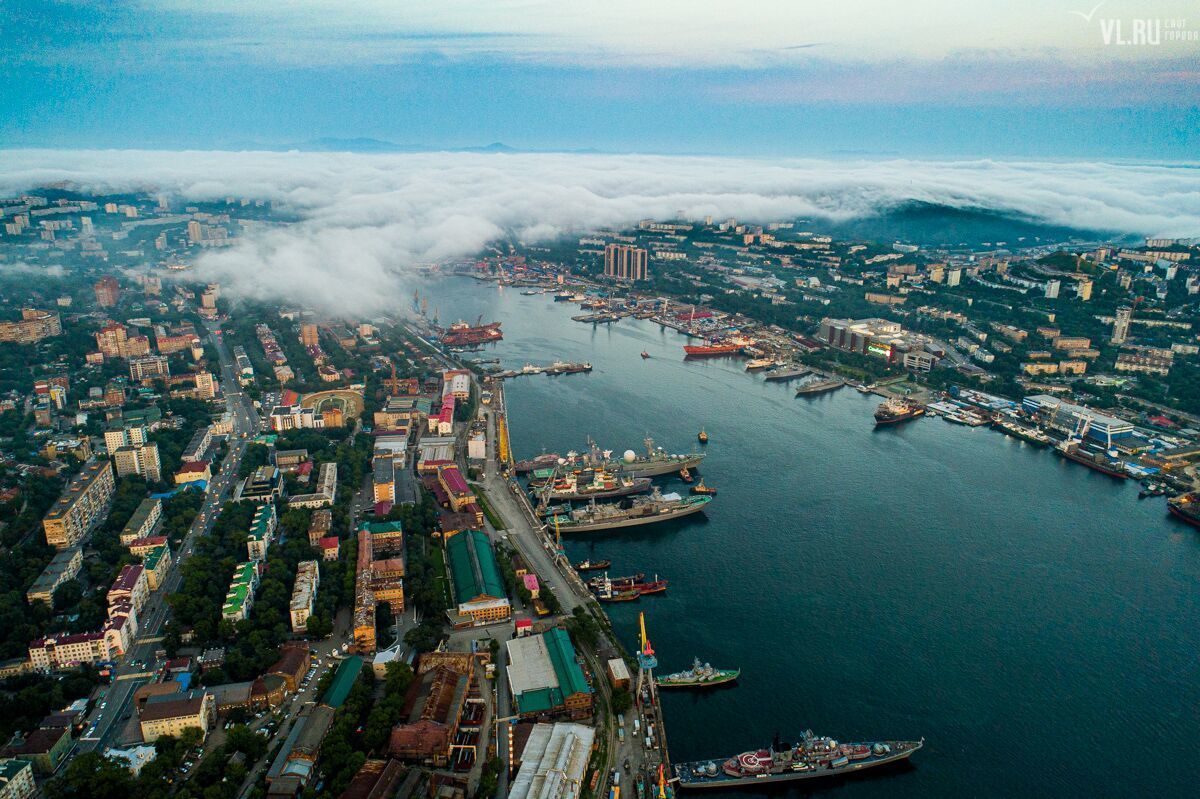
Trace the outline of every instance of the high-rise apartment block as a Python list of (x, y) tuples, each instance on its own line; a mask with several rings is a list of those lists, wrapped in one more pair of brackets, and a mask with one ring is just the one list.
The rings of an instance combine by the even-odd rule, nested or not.
[(42, 520), (47, 543), (59, 549), (66, 549), (79, 543), (105, 516), (115, 489), (115, 480), (112, 464), (107, 459), (88, 462), (82, 469), (67, 485), (62, 494)]
[(628, 245), (608, 244), (605, 249), (604, 276), (625, 280), (639, 281), (648, 279), (648, 255), (647, 250)]
[(118, 302), (120, 294), (120, 288), (118, 282), (115, 277), (109, 276), (104, 276), (94, 283), (93, 288), (97, 304), (102, 307), (114, 307)]

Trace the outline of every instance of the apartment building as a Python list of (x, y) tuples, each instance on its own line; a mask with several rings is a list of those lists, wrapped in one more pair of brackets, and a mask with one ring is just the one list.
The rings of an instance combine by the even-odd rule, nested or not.
[(114, 469), (108, 460), (98, 461), (94, 460), (84, 464), (82, 469), (69, 483), (43, 520), (43, 527), (47, 543), (59, 549), (66, 549), (79, 544), (106, 515), (115, 489)]

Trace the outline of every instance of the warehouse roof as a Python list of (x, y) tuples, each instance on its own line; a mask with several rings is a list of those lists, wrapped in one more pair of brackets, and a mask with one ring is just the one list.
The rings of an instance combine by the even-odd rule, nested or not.
[(504, 597), (505, 593), (493, 550), (486, 534), (480, 531), (471, 530), (460, 533), (451, 538), (446, 544), (447, 556), (453, 582), (456, 601), (460, 604), (485, 596), (496, 598)]

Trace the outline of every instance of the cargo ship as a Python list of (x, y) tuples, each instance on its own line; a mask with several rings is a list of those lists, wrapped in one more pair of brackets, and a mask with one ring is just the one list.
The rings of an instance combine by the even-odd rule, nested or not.
[(462, 320), (453, 323), (443, 335), (441, 339), (442, 344), (450, 346), (468, 346), (499, 341), (503, 338), (500, 322), (495, 322), (484, 325), (473, 326)]
[(661, 579), (656, 574), (654, 579), (649, 581), (635, 583), (631, 587), (639, 592), (640, 595), (647, 595), (661, 593), (665, 592), (669, 584), (669, 580)]
[(684, 348), (686, 357), (693, 358), (712, 357), (716, 357), (741, 354), (744, 346), (741, 344), (716, 342), (703, 345), (685, 345)]
[(1113, 478), (1125, 480), (1130, 477), (1120, 462), (1105, 455), (1081, 448), (1078, 440), (1068, 439), (1056, 445), (1055, 452), (1068, 459)]
[(601, 570), (609, 568), (612, 562), (610, 559), (606, 559), (594, 561), (586, 559), (574, 564), (574, 568), (579, 572)]
[(729, 758), (719, 764), (714, 760), (676, 763), (675, 767), (679, 788), (727, 788), (851, 774), (875, 767), (906, 760), (923, 747), (925, 741), (884, 741), (841, 743), (831, 738), (815, 736), (811, 731), (806, 731), (798, 743), (790, 744), (776, 739), (769, 748), (745, 752)]
[(563, 532), (592, 532), (646, 525), (680, 518), (702, 511), (713, 498), (708, 496), (698, 496), (682, 497), (677, 493), (662, 494), (656, 490), (651, 496), (628, 498), (617, 504), (599, 504), (593, 503), (565, 514), (553, 516), (548, 520), (548, 524), (555, 525)]
[(772, 359), (768, 358), (757, 358), (748, 361), (745, 367), (746, 371), (756, 371), (766, 369), (773, 366), (776, 362)]
[(596, 599), (601, 602), (624, 602), (637, 600), (641, 595), (637, 589), (631, 588), (619, 588), (611, 583), (606, 582), (601, 588), (595, 591)]
[(1190, 492), (1168, 499), (1168, 508), (1171, 514), (1193, 526), (1200, 527), (1200, 492)]
[(782, 365), (769, 370), (764, 375), (764, 380), (768, 382), (785, 382), (808, 375), (810, 370), (803, 367), (792, 365)]
[(613, 578), (611, 578), (607, 573), (601, 576), (591, 578), (587, 582), (588, 587), (594, 591), (599, 590), (607, 585), (619, 589), (627, 589), (644, 580), (645, 574), (640, 572), (633, 575)]
[(700, 658), (695, 658), (691, 669), (663, 676), (656, 676), (655, 681), (659, 687), (669, 687), (690, 688), (715, 686), (732, 682), (738, 679), (740, 675), (740, 669), (726, 670), (716, 669), (708, 663), (701, 663)]
[(585, 459), (596, 465), (612, 470), (619, 469), (624, 474), (636, 477), (652, 477), (678, 472), (683, 469), (697, 467), (705, 457), (705, 453), (675, 454), (667, 453), (662, 447), (655, 447), (653, 438), (648, 437), (644, 440), (645, 454), (639, 455), (631, 449), (624, 452), (620, 460), (613, 460), (611, 451), (599, 451), (594, 448)]
[(841, 379), (830, 379), (810, 382), (800, 386), (796, 391), (796, 396), (814, 395), (828, 392), (839, 388), (845, 385), (845, 381)]
[(924, 414), (925, 410), (923, 406), (910, 400), (901, 398), (889, 398), (879, 405), (874, 414), (876, 426), (895, 424), (916, 418)]
[(550, 366), (545, 368), (545, 374), (552, 376), (588, 372), (592, 371), (592, 365), (588, 362), (577, 363), (561, 362), (556, 362)]

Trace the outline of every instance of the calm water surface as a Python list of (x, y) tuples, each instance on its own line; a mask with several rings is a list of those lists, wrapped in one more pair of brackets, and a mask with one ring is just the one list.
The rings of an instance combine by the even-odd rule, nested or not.
[(788, 739), (807, 728), (845, 740), (927, 737), (927, 744), (907, 768), (842, 781), (772, 790), (777, 793), (846, 796), (1195, 796), (1200, 755), (1200, 532), (1169, 519), (1162, 499), (1137, 500), (1137, 485), (1120, 483), (988, 429), (970, 429), (931, 418), (876, 432), (870, 416), (878, 400), (847, 389), (808, 399), (745, 372), (741, 360), (684, 362), (681, 335), (635, 319), (595, 328), (569, 321), (577, 306), (463, 279), (449, 279), (426, 286), (444, 325), (458, 317), (502, 320), (505, 340), (478, 357), (500, 357), (506, 369), (558, 359), (592, 362), (591, 375), (521, 377), (506, 386), (516, 456), (583, 448), (589, 434), (605, 449), (639, 449), (647, 433), (672, 452), (693, 450), (702, 425), (711, 436), (701, 474), (719, 493), (701, 518), (569, 540), (569, 557), (612, 557), (614, 573), (647, 572), (671, 579), (668, 593), (609, 608), (616, 628), (630, 648), (635, 647), (637, 610), (644, 610), (662, 670), (687, 668), (693, 657), (744, 670), (737, 686), (706, 693), (670, 693), (663, 698), (673, 760), (712, 758), (766, 745), (777, 731)]

